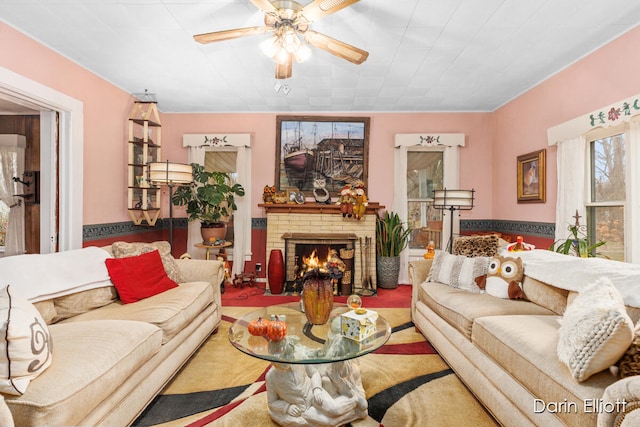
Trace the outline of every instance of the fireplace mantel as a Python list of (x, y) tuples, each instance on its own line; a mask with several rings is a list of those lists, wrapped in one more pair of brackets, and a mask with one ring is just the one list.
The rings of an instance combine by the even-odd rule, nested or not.
[[(378, 209), (385, 209), (378, 203), (369, 203), (365, 213), (360, 220), (342, 216), (340, 206), (335, 204), (318, 204), (314, 202), (307, 202), (303, 204), (258, 204), (265, 209), (267, 218), (267, 227), (266, 250), (269, 258), (272, 250), (281, 250), (285, 256), (285, 243), (294, 239), (306, 239), (313, 235), (316, 239), (323, 236), (332, 241), (338, 237), (343, 240), (353, 242), (356, 253), (353, 272), (354, 284), (354, 291), (357, 292), (362, 289), (365, 283), (372, 284), (375, 290), (376, 282), (375, 259), (375, 243), (376, 217)], [(363, 263), (364, 258), (368, 259), (367, 263)]]
[[(283, 203), (285, 204), (259, 204), (258, 206), (265, 209), (266, 213), (288, 213), (321, 214), (340, 214), (340, 205), (334, 203), (330, 204), (324, 204), (312, 202), (306, 202), (302, 204)], [(379, 209), (383, 209), (386, 207), (381, 205), (377, 202), (369, 202), (364, 215), (376, 214)]]

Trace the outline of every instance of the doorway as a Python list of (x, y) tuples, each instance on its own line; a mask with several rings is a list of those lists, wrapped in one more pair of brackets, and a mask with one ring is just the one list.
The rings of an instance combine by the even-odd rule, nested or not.
[[(20, 159), (20, 163), (25, 171), (20, 175), (16, 172), (12, 173), (14, 181), (18, 180), (14, 187), (22, 189), (17, 192), (22, 196), (17, 203), (24, 206), (23, 208), (24, 227), (17, 228), (24, 231), (24, 249), (20, 243), (20, 251), (29, 254), (40, 253), (40, 203), (39, 199), (40, 169), (40, 115), (0, 115), (0, 134), (19, 135), (23, 137), (25, 142), (24, 153), (24, 158)], [(8, 206), (3, 203), (2, 209), (7, 215), (0, 219), (0, 233), (6, 233), (9, 225)], [(0, 105), (4, 112), (10, 108), (6, 103)], [(16, 248), (15, 244), (10, 246)]]
[(4, 68), (0, 67), (0, 105), (5, 104), (28, 110), (32, 114), (39, 115), (40, 151), (40, 187), (39, 250), (41, 254), (82, 248), (83, 160), (83, 103), (78, 100)]

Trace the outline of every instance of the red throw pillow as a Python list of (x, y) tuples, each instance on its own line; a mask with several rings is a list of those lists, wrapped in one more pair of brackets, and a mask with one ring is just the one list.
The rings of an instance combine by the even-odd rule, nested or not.
[(158, 250), (136, 256), (121, 258), (110, 258), (105, 260), (110, 277), (118, 292), (121, 300), (124, 304), (132, 303), (157, 294), (178, 286), (177, 283), (169, 278), (165, 270)]

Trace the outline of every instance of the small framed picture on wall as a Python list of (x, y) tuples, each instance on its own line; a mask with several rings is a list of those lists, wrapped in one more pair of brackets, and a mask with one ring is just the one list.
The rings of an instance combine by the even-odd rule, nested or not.
[(534, 152), (518, 156), (517, 159), (517, 203), (546, 203), (546, 149), (542, 149)]

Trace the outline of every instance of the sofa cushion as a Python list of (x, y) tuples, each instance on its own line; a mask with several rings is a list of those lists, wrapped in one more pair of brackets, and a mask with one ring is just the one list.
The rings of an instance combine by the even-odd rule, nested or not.
[(140, 322), (109, 320), (96, 322), (59, 323), (49, 326), (56, 353), (51, 365), (42, 375), (32, 382), (26, 393), (19, 397), (6, 399), (6, 403), (12, 411), (16, 425), (38, 425), (45, 426), (76, 425), (107, 397), (121, 385), (123, 379), (128, 377), (160, 350), (162, 334), (160, 330), (152, 325)]
[(462, 289), (469, 292), (480, 293), (481, 289), (478, 285), (478, 281), (486, 276), (490, 257), (478, 257), (472, 258), (459, 255), (452, 255), (444, 251), (436, 250), (429, 276), (429, 280), (446, 284), (454, 288)]
[(44, 321), (48, 324), (54, 323), (54, 319), (56, 318), (57, 314), (54, 303), (53, 298), (52, 299), (40, 301), (33, 303), (34, 306), (42, 316)]
[(179, 285), (169, 277), (164, 269), (158, 250), (156, 250), (136, 256), (106, 259), (106, 263), (109, 274), (118, 292), (121, 301), (126, 304), (135, 302), (163, 292)]
[(586, 287), (567, 308), (561, 322), (557, 352), (561, 361), (566, 364), (577, 381), (584, 381), (592, 375), (610, 367), (617, 362), (631, 344), (634, 335), (633, 324), (626, 311), (622, 297), (619, 292), (607, 277), (602, 277)]
[(490, 257), (496, 255), (498, 251), (499, 241), (499, 236), (494, 234), (490, 235), (480, 236), (462, 236), (454, 238), (452, 249), (452, 254), (470, 257), (478, 257), (476, 256)]
[(484, 316), (518, 314), (553, 315), (552, 311), (528, 301), (520, 300), (509, 300), (499, 299), (486, 294), (475, 294), (453, 288), (437, 282), (425, 282), (419, 286), (418, 298), (432, 310), (467, 337), (470, 340), (474, 319)]
[(539, 305), (547, 308), (557, 314), (562, 315), (567, 305), (567, 300), (569, 291), (552, 286), (527, 276), (525, 271), (525, 276), (522, 285), (527, 299)]
[(62, 322), (71, 322), (107, 319), (134, 320), (153, 324), (162, 329), (163, 334), (162, 343), (168, 342), (187, 325), (206, 307), (213, 302), (213, 292), (211, 286), (208, 282), (187, 282), (167, 291), (131, 304), (122, 304), (120, 300), (108, 305), (68, 319)]
[(55, 311), (55, 315), (50, 323), (54, 323), (108, 304), (118, 299), (118, 294), (114, 286), (108, 286), (99, 288), (83, 291), (49, 300), (54, 304)]
[[(504, 316), (489, 316), (477, 319), (473, 327), (472, 340), (475, 345), (531, 392), (534, 396), (546, 403), (561, 403), (566, 402), (570, 404), (569, 410), (558, 410), (556, 414), (567, 426), (596, 426), (597, 411), (593, 409), (590, 413), (584, 413), (584, 402), (593, 402), (602, 397), (603, 390), (609, 385), (616, 381), (616, 377), (608, 371), (604, 371), (581, 383), (577, 382), (556, 355), (556, 349), (558, 342), (559, 316), (519, 315), (508, 315)], [(531, 411), (541, 403), (531, 402)], [(536, 420), (536, 413), (529, 414), (531, 419)]]
[(0, 392), (15, 395), (19, 395), (24, 393), (32, 380), (45, 371), (51, 363), (52, 357), (52, 349), (50, 333), (46, 323), (34, 305), (27, 300), (18, 296), (9, 284), (0, 290)]
[(164, 268), (169, 277), (177, 283), (181, 283), (185, 281), (175, 261), (171, 252), (171, 247), (168, 241), (157, 241), (152, 243), (138, 242), (129, 243), (127, 242), (115, 242), (111, 245), (111, 249), (115, 258), (119, 258), (135, 256), (156, 250), (158, 250), (160, 254)]

